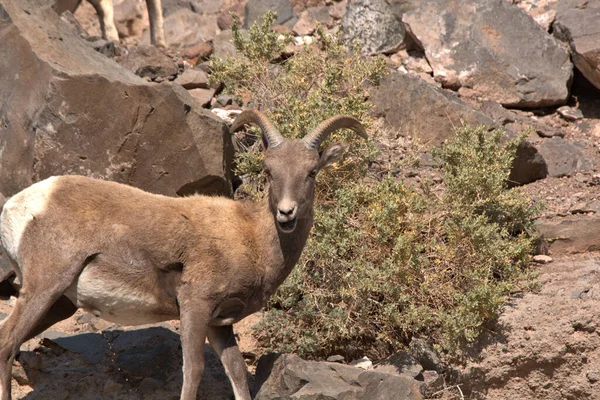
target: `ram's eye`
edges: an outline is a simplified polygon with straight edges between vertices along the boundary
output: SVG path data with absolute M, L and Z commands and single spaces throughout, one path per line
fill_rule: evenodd
M 318 171 L 315 169 L 316 170 L 312 170 L 309 174 L 308 177 L 311 178 L 315 178 L 317 174 Z

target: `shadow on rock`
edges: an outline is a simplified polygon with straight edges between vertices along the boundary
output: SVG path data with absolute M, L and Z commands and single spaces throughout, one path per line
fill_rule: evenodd
M 21 366 L 17 367 L 14 376 L 21 385 L 29 385 L 34 389 L 22 398 L 30 400 L 37 399 L 61 399 L 74 398 L 97 399 L 139 399 L 141 394 L 144 399 L 158 399 L 179 398 L 182 381 L 182 354 L 179 334 L 168 328 L 164 326 L 156 326 L 132 330 L 108 330 L 101 333 L 88 333 L 68 335 L 52 331 L 45 332 L 38 346 L 30 351 L 22 351 L 19 360 Z M 205 352 L 205 372 L 200 387 L 198 399 L 224 400 L 233 398 L 233 392 L 220 360 L 208 345 Z

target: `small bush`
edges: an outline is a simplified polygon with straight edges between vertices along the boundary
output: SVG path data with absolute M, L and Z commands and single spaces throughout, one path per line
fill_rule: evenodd
M 507 190 L 506 182 L 519 140 L 501 144 L 501 132 L 488 133 L 484 128 L 464 127 L 436 153 L 444 165 L 445 193 L 440 198 L 409 186 L 391 176 L 379 180 L 363 180 L 369 162 L 376 158 L 373 141 L 366 142 L 347 132 L 336 133 L 332 140 L 345 140 L 352 146 L 347 161 L 330 172 L 319 175 L 319 192 L 315 210 L 315 225 L 299 264 L 271 300 L 264 318 L 257 328 L 257 338 L 269 349 L 300 354 L 307 357 L 324 357 L 334 353 L 352 357 L 366 355 L 376 358 L 386 356 L 416 336 L 426 337 L 441 349 L 451 351 L 476 338 L 489 322 L 497 318 L 506 295 L 517 289 L 532 250 L 532 218 L 537 211 L 518 189 Z M 315 43 L 286 60 L 276 63 L 287 41 L 278 39 L 272 32 L 273 15 L 268 13 L 262 23 L 254 25 L 248 32 L 248 40 L 242 37 L 237 19 L 233 27 L 238 56 L 225 60 L 213 59 L 213 79 L 224 81 L 229 92 L 264 110 L 286 137 L 301 137 L 322 120 L 338 113 L 353 115 L 369 125 L 368 112 L 371 106 L 366 100 L 365 85 L 377 85 L 384 71 L 384 64 L 377 58 L 363 59 L 355 52 L 346 53 L 338 37 L 331 37 L 319 30 Z M 237 155 L 238 173 L 256 177 L 260 170 L 261 158 L 257 142 L 241 138 L 247 151 Z M 253 193 L 260 192 L 261 185 L 252 187 Z
M 234 43 L 239 56 L 222 59 L 213 56 L 211 80 L 225 83 L 226 91 L 233 94 L 245 103 L 261 109 L 278 127 L 283 136 L 293 138 L 303 137 L 322 121 L 337 114 L 350 115 L 360 120 L 368 127 L 371 123 L 368 113 L 372 106 L 367 100 L 367 85 L 377 85 L 385 72 L 385 62 L 380 58 L 365 59 L 356 51 L 349 54 L 343 46 L 340 37 L 327 35 L 318 26 L 314 43 L 299 50 L 292 57 L 282 60 L 281 55 L 291 38 L 284 36 L 279 37 L 271 29 L 277 15 L 269 11 L 260 23 L 256 23 L 248 30 L 246 39 L 241 33 L 239 19 L 234 16 L 232 28 Z M 351 144 L 344 163 L 338 167 L 335 174 L 321 174 L 320 195 L 330 193 L 340 180 L 355 180 L 364 174 L 369 161 L 373 159 L 376 153 L 373 143 L 356 137 L 355 133 L 349 130 L 341 130 L 331 135 L 323 145 L 336 141 Z M 236 157 L 237 172 L 241 175 L 256 173 L 255 166 L 261 164 L 260 141 L 249 140 L 242 145 L 247 150 Z M 262 181 L 258 180 L 252 190 L 260 190 Z

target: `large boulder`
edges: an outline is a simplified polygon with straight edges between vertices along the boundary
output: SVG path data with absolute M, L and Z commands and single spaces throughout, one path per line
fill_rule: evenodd
M 498 126 L 494 121 L 483 113 L 473 108 L 464 102 L 453 93 L 428 83 L 419 78 L 393 71 L 384 78 L 379 87 L 371 91 L 371 100 L 374 104 L 374 116 L 384 118 L 386 128 L 396 131 L 402 136 L 414 138 L 423 144 L 431 147 L 440 145 L 446 140 L 454 136 L 456 128 L 464 124 L 473 126 L 486 125 L 493 128 Z M 547 165 L 536 149 L 528 142 L 524 142 L 518 150 L 510 176 L 511 181 L 521 184 L 529 183 L 547 176 Z
M 544 140 L 539 147 L 540 152 L 546 161 L 548 168 L 548 172 L 549 176 L 558 177 L 571 176 L 578 172 L 585 172 L 595 169 L 598 165 L 597 156 L 597 152 L 591 143 L 581 140 L 571 142 L 558 137 L 553 137 Z
M 374 371 L 366 371 L 358 368 L 337 363 L 306 361 L 295 355 L 288 355 L 268 354 L 259 360 L 256 373 L 255 388 L 255 400 L 287 399 L 320 400 L 418 400 L 422 399 L 420 392 L 420 382 L 401 376 Z
M 210 193 L 229 194 L 231 190 L 230 178 L 231 146 L 230 137 L 224 123 L 209 112 L 198 107 L 190 95 L 180 86 L 150 84 L 92 49 L 87 43 L 78 38 L 48 5 L 45 0 L 0 0 L 0 137 L 0 192 L 8 197 L 37 181 L 57 174 L 79 174 L 126 183 L 156 193 L 174 196 L 203 190 Z
M 361 52 L 365 54 L 384 53 L 393 52 L 398 49 L 403 42 L 405 33 L 403 25 L 399 18 L 394 12 L 388 1 L 384 0 L 349 0 L 345 14 L 342 20 L 343 39 L 349 45 L 353 45 L 358 42 Z
M 600 216 L 594 215 L 576 215 L 562 218 L 547 220 L 540 220 L 536 221 L 536 229 L 542 237 L 548 244 L 550 254 L 567 254 L 580 253 L 600 250 Z
M 534 108 L 564 104 L 568 98 L 572 75 L 572 66 L 567 49 L 557 40 L 548 34 L 524 12 L 507 1 L 489 0 L 464 1 L 459 0 L 423 0 L 417 7 L 405 13 L 402 18 L 411 37 L 425 52 L 427 58 L 433 69 L 435 79 L 445 87 L 455 89 L 464 88 L 471 89 L 473 95 L 496 101 L 509 107 Z
M 277 19 L 275 24 L 285 26 L 292 29 L 298 20 L 297 16 L 290 1 L 286 0 L 250 0 L 246 3 L 245 10 L 244 28 L 250 28 L 255 21 L 260 21 L 260 18 L 268 11 L 272 11 L 277 13 Z
M 563 0 L 558 4 L 556 20 L 553 26 L 554 35 L 558 38 L 568 43 L 572 52 L 572 58 L 575 65 L 580 72 L 595 86 L 600 89 L 600 0 L 593 0 L 584 2 L 569 0 Z
M 217 23 L 218 14 L 198 14 L 188 8 L 183 8 L 176 11 L 164 18 L 164 26 L 165 38 L 167 47 L 182 47 L 194 45 L 200 42 L 205 42 L 213 39 L 219 30 Z M 145 45 L 150 45 L 150 33 L 147 29 L 141 37 L 140 44 Z

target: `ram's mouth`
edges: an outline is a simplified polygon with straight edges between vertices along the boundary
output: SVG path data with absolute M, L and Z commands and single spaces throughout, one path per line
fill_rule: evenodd
M 284 222 L 282 222 L 278 221 L 277 223 L 279 227 L 280 230 L 285 233 L 290 233 L 294 230 L 296 226 L 297 220 L 295 217 L 294 219 Z

